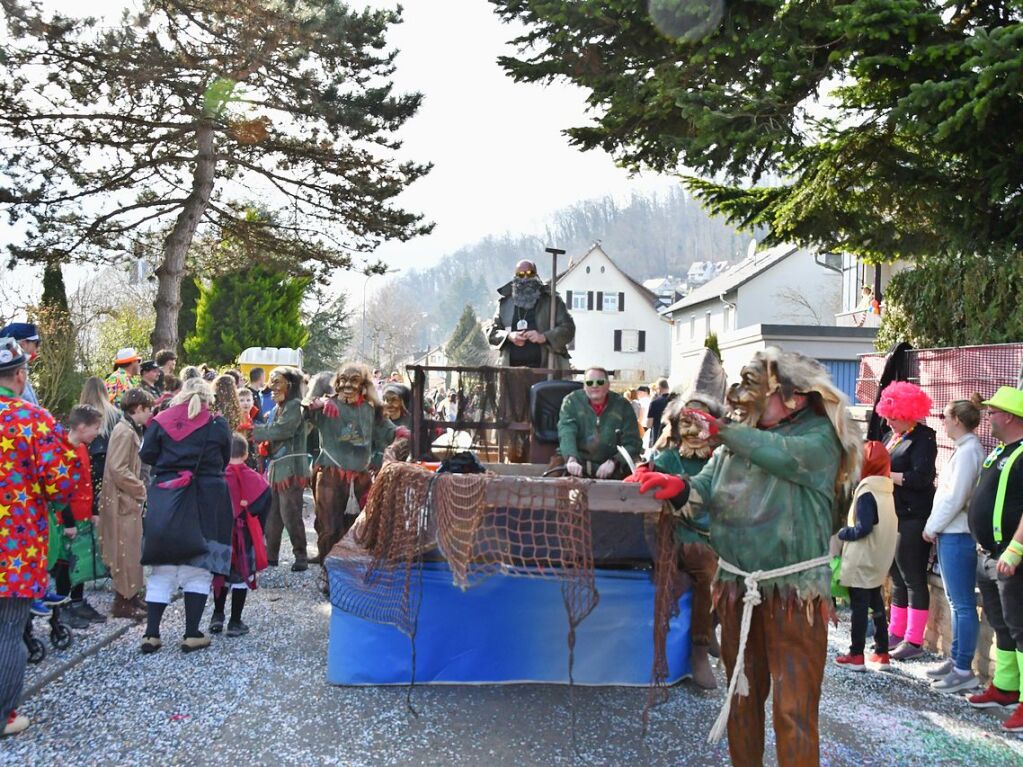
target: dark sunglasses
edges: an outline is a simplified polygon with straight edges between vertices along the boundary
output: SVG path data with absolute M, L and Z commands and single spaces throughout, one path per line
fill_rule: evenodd
M 585 380 L 584 383 L 587 387 L 597 387 L 602 386 L 606 384 L 606 378 L 600 378 L 593 380 Z
M 518 271 L 515 273 L 517 278 L 522 278 L 535 277 L 537 272 L 529 270 L 531 271 Z

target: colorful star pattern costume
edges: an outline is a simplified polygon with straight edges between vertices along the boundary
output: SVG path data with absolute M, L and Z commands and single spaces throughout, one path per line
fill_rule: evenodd
M 48 517 L 47 502 L 68 502 L 83 472 L 74 450 L 66 440 L 62 429 L 45 409 L 17 398 L 10 390 L 0 387 L 0 598 L 38 598 L 43 596 L 47 585 Z

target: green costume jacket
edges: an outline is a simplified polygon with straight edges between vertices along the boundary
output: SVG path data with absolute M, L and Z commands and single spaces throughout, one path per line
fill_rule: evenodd
M 354 406 L 332 397 L 339 410 L 339 415 L 334 418 L 327 417 L 321 409 L 307 411 L 307 416 L 318 430 L 320 451 L 313 459 L 314 466 L 359 472 L 365 471 L 371 466 L 378 469 L 383 463 L 383 452 L 393 440 L 396 429 L 393 423 L 380 413 L 368 401 Z
M 724 425 L 719 434 L 724 447 L 717 449 L 701 472 L 690 479 L 692 490 L 698 493 L 710 518 L 711 545 L 721 558 L 747 572 L 775 569 L 827 555 L 832 528 L 835 481 L 841 458 L 841 444 L 828 418 L 805 408 L 770 429 L 757 429 L 739 424 Z M 831 573 L 828 564 L 790 576 L 761 582 L 766 596 L 772 588 L 795 590 L 800 599 L 830 596 Z M 717 578 L 725 583 L 742 579 L 719 569 Z
M 257 442 L 267 441 L 271 443 L 270 454 L 269 481 L 274 490 L 294 485 L 304 486 L 308 484 L 309 472 L 309 458 L 306 444 L 307 434 L 300 401 L 296 399 L 290 399 L 278 405 L 271 411 L 267 425 L 253 425 L 253 439 Z
M 643 449 L 635 412 L 631 404 L 616 392 L 609 392 L 606 406 L 599 419 L 591 406 L 584 390 L 579 389 L 568 394 L 562 402 L 558 422 L 559 452 L 566 459 L 574 457 L 582 463 L 589 461 L 596 467 L 610 458 L 627 471 L 627 464 L 616 449 L 621 444 L 636 461 Z
M 709 515 L 702 503 L 693 501 L 689 504 L 693 514 L 679 521 L 675 530 L 676 540 L 680 543 L 709 543 L 709 532 L 710 522 Z M 657 471 L 677 476 L 693 477 L 700 473 L 709 459 L 697 458 L 683 458 L 675 448 L 664 451 L 658 451 L 653 458 L 653 464 Z

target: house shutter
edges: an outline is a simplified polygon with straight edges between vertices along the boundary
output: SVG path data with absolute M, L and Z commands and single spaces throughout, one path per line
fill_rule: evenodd
M 603 292 L 599 291 L 596 294 L 596 307 L 597 311 L 602 311 L 604 307 L 603 306 Z
M 614 330 L 614 340 L 613 351 L 620 352 L 622 347 L 622 330 Z
M 618 297 L 618 311 L 623 312 L 624 310 L 624 302 L 625 292 L 619 292 Z
M 638 352 L 645 352 L 645 342 L 646 330 L 639 330 L 638 335 Z
M 592 311 L 594 308 L 594 296 L 592 291 L 587 291 L 587 310 Z
M 566 304 L 566 308 L 570 310 L 572 309 L 572 291 L 567 289 L 566 294 L 565 302 Z

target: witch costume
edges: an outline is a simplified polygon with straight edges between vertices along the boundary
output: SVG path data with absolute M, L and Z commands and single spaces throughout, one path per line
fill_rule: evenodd
M 142 564 L 154 566 L 147 584 L 146 598 L 150 621 L 143 644 L 143 652 L 153 652 L 160 647 L 159 635 L 151 630 L 179 586 L 184 593 L 186 617 L 185 651 L 206 647 L 210 641 L 197 630 L 213 577 L 230 574 L 233 521 L 230 496 L 224 473 L 231 456 L 231 435 L 225 419 L 212 416 L 205 403 L 193 418 L 188 417 L 189 405 L 187 401 L 171 407 L 156 416 L 147 429 L 140 452 L 141 460 L 153 466 L 144 529 Z

